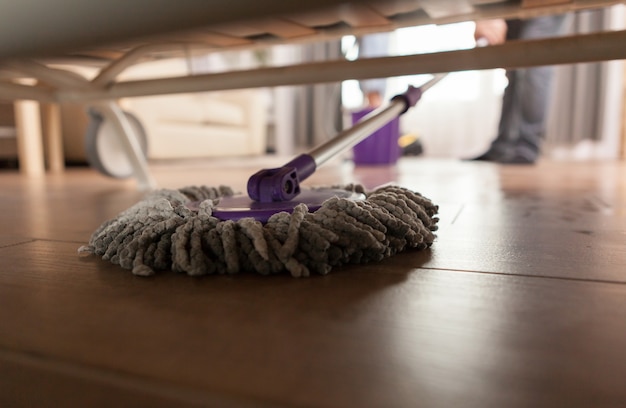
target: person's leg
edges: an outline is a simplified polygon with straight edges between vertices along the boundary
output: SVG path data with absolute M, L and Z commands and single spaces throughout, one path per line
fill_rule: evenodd
M 541 66 L 520 70 L 518 74 L 519 88 L 518 99 L 519 119 L 513 156 L 503 159 L 509 162 L 534 163 L 540 154 L 540 147 L 545 131 L 545 125 L 548 112 L 548 107 L 553 74 L 553 66 Z M 558 35 L 563 24 L 564 15 L 556 15 L 536 18 L 527 21 L 522 28 L 521 38 L 528 39 L 551 37 Z
M 519 109 L 517 105 L 519 104 L 518 89 L 518 70 L 506 70 L 507 85 L 503 95 L 501 111 L 497 135 L 486 152 L 470 160 L 491 161 L 498 161 L 501 157 L 510 154 L 506 151 L 510 149 L 518 135 L 513 133 L 516 131 L 519 120 Z M 519 39 L 523 22 L 520 20 L 506 20 L 507 26 L 506 41 Z
M 552 67 L 545 66 L 521 70 L 518 72 L 520 84 L 518 103 L 518 118 L 516 138 L 510 142 L 509 156 L 503 157 L 501 161 L 517 163 L 534 163 L 540 154 L 541 142 L 544 136 L 552 74 Z
M 508 84 L 503 97 L 502 110 L 498 130 L 498 135 L 491 145 L 488 151 L 473 160 L 482 160 L 495 161 L 503 163 L 534 163 L 539 155 L 541 139 L 543 138 L 548 105 L 552 74 L 552 68 L 547 66 L 507 71 Z M 506 39 L 536 39 L 556 36 L 560 32 L 563 25 L 564 15 L 545 16 L 523 21 L 516 21 L 514 25 L 509 24 L 509 34 Z
M 517 107 L 520 98 L 517 95 L 517 82 L 518 70 L 507 70 L 506 75 L 508 82 L 504 92 L 497 136 L 492 142 L 487 151 L 479 156 L 471 160 L 490 161 L 497 161 L 501 158 L 511 154 L 509 151 L 514 144 L 517 138 L 517 134 L 512 133 L 516 130 L 519 119 L 519 108 Z

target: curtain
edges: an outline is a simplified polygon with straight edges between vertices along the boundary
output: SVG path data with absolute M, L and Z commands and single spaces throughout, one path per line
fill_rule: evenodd
M 584 63 L 561 66 L 556 67 L 546 134 L 546 144 L 554 148 L 572 147 L 580 144 L 584 141 L 591 145 L 611 144 L 619 138 L 619 134 L 615 134 L 612 124 L 615 109 L 614 96 L 615 84 L 610 83 L 617 80 L 621 81 L 621 76 L 615 77 L 614 62 L 602 62 L 600 63 Z M 566 34 L 583 34 L 613 29 L 612 7 L 574 13 L 568 18 Z M 608 155 L 617 154 L 617 149 L 612 148 Z
M 326 83 L 296 87 L 295 94 L 295 109 L 294 136 L 297 148 L 309 148 L 318 145 L 334 136 L 340 130 L 342 125 L 341 102 L 341 83 Z M 318 61 L 335 60 L 342 58 L 340 41 L 329 42 L 305 45 L 301 47 L 301 63 Z

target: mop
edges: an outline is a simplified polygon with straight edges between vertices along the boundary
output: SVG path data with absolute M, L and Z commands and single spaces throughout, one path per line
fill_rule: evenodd
M 162 189 L 148 194 L 142 201 L 102 224 L 92 235 L 88 244 L 79 248 L 80 254 L 94 254 L 139 276 L 150 276 L 159 271 L 172 271 L 193 276 L 250 272 L 268 275 L 288 272 L 294 277 L 304 277 L 313 274 L 327 275 L 333 268 L 343 265 L 376 262 L 409 249 L 422 250 L 433 245 L 437 228 L 437 206 L 420 194 L 399 186 L 389 185 L 366 191 L 360 184 L 325 188 L 303 188 L 299 183 L 315 172 L 316 168 L 337 154 L 355 145 L 392 119 L 402 114 L 417 103 L 424 91 L 442 79 L 444 75 L 438 75 L 419 88 L 410 86 L 405 93 L 394 97 L 389 104 L 370 113 L 352 127 L 308 153 L 299 156 L 279 168 L 261 170 L 248 179 L 248 195 L 236 195 L 230 187 L 191 186 L 176 190 Z

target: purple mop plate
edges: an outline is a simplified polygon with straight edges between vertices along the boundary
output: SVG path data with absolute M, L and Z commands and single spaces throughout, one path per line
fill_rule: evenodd
M 289 201 L 283 201 L 264 203 L 255 201 L 246 195 L 239 195 L 228 197 L 222 197 L 219 202 L 213 209 L 212 213 L 214 217 L 223 220 L 231 220 L 235 221 L 242 218 L 251 217 L 259 221 L 264 223 L 273 215 L 280 212 L 286 212 L 291 213 L 298 204 L 304 203 L 308 208 L 310 212 L 315 211 L 320 208 L 323 202 L 333 197 L 345 198 L 353 200 L 362 200 L 366 198 L 364 194 L 338 189 L 302 189 L 301 193 L 293 199 Z

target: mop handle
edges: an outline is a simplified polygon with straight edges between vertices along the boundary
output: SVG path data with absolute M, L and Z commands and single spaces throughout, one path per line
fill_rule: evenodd
M 317 167 L 342 152 L 352 147 L 382 127 L 393 119 L 406 112 L 420 100 L 423 92 L 444 78 L 445 74 L 438 74 L 418 88 L 411 86 L 402 94 L 394 96 L 388 105 L 377 109 L 371 112 L 358 121 L 355 125 L 307 153 L 298 156 L 282 167 L 273 169 L 264 169 L 251 176 L 247 183 L 248 194 L 251 199 L 262 202 L 289 201 L 300 193 L 299 182 L 307 178 L 314 173 Z

